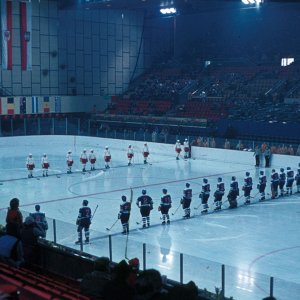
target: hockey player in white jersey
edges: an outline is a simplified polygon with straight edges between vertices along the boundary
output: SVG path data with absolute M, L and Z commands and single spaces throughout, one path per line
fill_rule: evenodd
M 50 166 L 47 154 L 45 153 L 44 153 L 41 159 L 41 163 L 43 172 L 43 177 L 46 177 L 44 176 L 48 177 L 48 169 Z
M 80 161 L 82 165 L 82 172 L 86 172 L 86 164 L 88 161 L 87 152 L 86 154 L 86 150 L 85 148 L 81 154 L 80 159 Z
M 149 150 L 147 143 L 145 143 L 143 148 L 142 152 L 144 159 L 144 164 L 147 164 L 147 160 L 150 153 Z
M 72 154 L 71 150 L 69 150 L 66 156 L 67 172 L 68 174 L 72 173 L 72 169 L 73 161 Z
M 33 171 L 35 167 L 35 165 L 33 157 L 31 153 L 30 152 L 26 160 L 26 165 L 28 172 L 28 178 L 32 178 L 33 176 Z
M 93 149 L 91 149 L 90 152 L 89 157 L 89 161 L 91 165 L 91 171 L 94 170 L 95 170 L 96 156 Z
M 131 164 L 132 159 L 134 156 L 134 154 L 133 149 L 131 145 L 128 146 L 127 154 L 128 162 L 128 166 L 132 165 Z
M 111 158 L 111 154 L 109 149 L 107 145 L 105 148 L 104 154 L 105 168 L 108 169 L 110 168 L 109 163 L 110 165 Z
M 179 160 L 179 156 L 182 150 L 181 148 L 181 144 L 179 140 L 178 139 L 175 145 L 175 150 L 177 157 L 176 155 L 176 160 Z
M 190 146 L 187 138 L 186 138 L 183 144 L 184 154 L 184 158 L 187 159 L 190 157 Z

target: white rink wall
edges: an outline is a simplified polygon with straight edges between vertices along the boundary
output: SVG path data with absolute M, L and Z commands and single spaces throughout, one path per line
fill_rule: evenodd
M 135 153 L 141 153 L 145 142 L 114 139 L 109 139 L 94 137 L 56 135 L 44 135 L 39 136 L 2 137 L 0 139 L 0 152 L 3 157 L 22 156 L 26 157 L 30 152 L 35 156 L 39 157 L 43 154 L 34 149 L 44 149 L 43 152 L 55 155 L 65 155 L 70 148 L 75 156 L 80 154 L 85 147 L 88 151 L 93 148 L 98 155 L 102 155 L 105 146 L 109 146 L 113 158 L 114 154 L 114 150 L 122 151 L 126 152 L 129 144 L 133 146 Z M 199 159 L 241 164 L 245 165 L 254 166 L 255 159 L 252 152 L 209 148 L 201 147 L 192 147 L 192 158 Z M 150 160 L 155 160 L 155 154 L 168 157 L 175 156 L 174 145 L 170 144 L 164 144 L 147 142 L 150 152 Z M 285 167 L 289 166 L 296 170 L 300 161 L 300 157 L 296 156 L 282 155 L 276 154 L 272 156 L 272 162 L 271 166 L 278 167 Z M 264 159 L 262 156 L 261 161 L 261 166 L 264 166 Z M 65 147 L 65 152 L 61 153 L 61 147 Z

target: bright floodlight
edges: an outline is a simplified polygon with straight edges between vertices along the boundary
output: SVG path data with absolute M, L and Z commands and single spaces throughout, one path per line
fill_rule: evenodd
M 168 14 L 166 15 L 175 14 L 177 12 L 176 8 L 172 7 L 168 8 L 162 8 L 161 7 L 160 12 L 165 15 Z
M 249 0 L 247 1 L 251 4 L 254 4 L 255 2 L 255 0 Z
M 249 4 L 248 0 L 243 0 L 241 1 L 245 4 Z

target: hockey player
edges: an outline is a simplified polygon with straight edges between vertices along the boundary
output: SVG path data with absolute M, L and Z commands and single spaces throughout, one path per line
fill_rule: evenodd
M 150 212 L 153 208 L 153 202 L 151 197 L 145 194 L 147 193 L 146 190 L 142 190 L 142 195 L 137 199 L 136 203 L 139 208 L 140 208 L 140 212 L 142 216 L 143 228 L 149 227 L 150 225 Z M 147 222 L 147 226 L 146 224 Z
M 271 187 L 272 197 L 270 198 L 274 199 L 278 196 L 278 192 L 279 178 L 278 173 L 274 170 L 276 169 L 272 169 L 271 180 Z
M 179 140 L 178 139 L 175 145 L 175 151 L 177 155 L 176 158 L 176 160 L 179 160 L 179 156 L 182 150 L 181 148 L 181 144 Z
M 185 215 L 182 217 L 186 219 L 189 218 L 190 218 L 190 206 L 192 199 L 192 190 L 189 183 L 186 183 L 186 187 L 183 191 L 183 198 L 181 200 L 182 207 L 184 211 Z
M 230 209 L 235 208 L 237 208 L 237 196 L 239 196 L 239 190 L 238 183 L 235 176 L 232 176 L 232 180 L 230 186 L 230 190 L 227 197 L 230 205 L 229 207 Z
M 145 143 L 143 149 L 142 153 L 144 158 L 144 164 L 147 164 L 147 159 L 150 153 L 149 150 L 147 143 Z
M 258 167 L 259 167 L 260 163 L 261 150 L 257 145 L 254 150 L 254 152 L 253 156 L 255 156 L 255 166 Z
M 30 152 L 26 160 L 26 166 L 29 173 L 28 176 L 28 178 L 33 178 L 33 171 L 35 167 L 35 165 L 33 157 L 31 153 Z
M 281 197 L 284 196 L 284 187 L 286 183 L 286 175 L 284 171 L 284 168 L 281 168 L 280 170 L 279 179 L 279 183 L 280 195 Z
M 300 167 L 297 171 L 297 175 L 296 173 L 295 178 L 297 189 L 297 193 L 300 193 Z
M 261 197 L 259 201 L 264 201 L 265 199 L 265 191 L 267 179 L 265 173 L 264 175 L 264 171 L 260 171 L 259 182 L 257 186 L 258 189 L 261 196 Z
M 35 205 L 35 211 L 34 213 L 30 213 L 30 215 L 34 220 L 39 227 L 43 230 L 45 234 L 44 236 L 46 237 L 46 233 L 48 229 L 48 224 L 45 215 L 45 213 L 40 212 L 40 205 Z
M 48 178 L 48 169 L 50 166 L 47 155 L 48 154 L 44 153 L 41 159 L 41 163 L 43 172 L 43 177 L 47 176 Z
M 91 149 L 90 152 L 89 157 L 89 161 L 91 165 L 91 171 L 95 170 L 96 156 L 93 149 Z
M 159 207 L 158 208 L 159 211 L 161 212 L 163 221 L 162 220 L 162 225 L 165 225 L 167 219 L 167 224 L 170 224 L 169 211 L 169 210 L 172 206 L 172 202 L 171 197 L 167 192 L 167 189 L 163 189 L 162 192 L 163 192 L 163 196 L 161 198 L 161 202 Z
M 183 144 L 184 154 L 184 158 L 187 159 L 190 157 L 190 146 L 187 138 L 186 138 Z
M 217 188 L 214 194 L 214 200 L 215 206 L 216 206 L 214 210 L 220 210 L 222 205 L 222 198 L 225 192 L 225 186 L 223 182 L 221 177 L 218 178 Z
M 246 172 L 246 177 L 244 179 L 244 183 L 243 188 L 245 200 L 244 204 L 250 204 L 250 196 L 251 198 L 250 194 L 252 189 L 253 182 L 249 172 Z
M 133 149 L 131 145 L 129 145 L 128 148 L 127 152 L 128 162 L 128 166 L 132 165 L 131 164 L 132 159 L 134 156 Z
M 207 203 L 210 195 L 210 184 L 208 183 L 208 179 L 204 178 L 203 180 L 202 189 L 201 194 L 200 192 L 199 198 L 201 198 L 201 202 L 203 207 L 203 211 L 202 209 L 201 213 L 207 213 L 208 211 L 207 209 L 209 208 Z
M 88 206 L 88 200 L 83 200 L 82 205 L 82 206 L 79 210 L 79 212 L 76 223 L 77 227 L 78 237 L 78 241 L 76 241 L 76 244 L 80 244 L 82 241 L 82 230 L 84 230 L 85 234 L 85 243 L 89 243 L 89 229 L 91 222 L 91 210 Z
M 129 232 L 129 222 L 131 207 L 131 203 L 127 201 L 126 195 L 125 197 L 124 194 L 121 198 L 123 202 L 120 206 L 120 210 L 118 216 L 121 222 L 123 230 L 122 234 L 128 234 Z
M 294 180 L 294 171 L 292 171 L 290 167 L 287 167 L 287 181 L 286 186 L 287 190 L 286 194 L 288 195 L 288 194 L 292 195 L 292 188 Z
M 68 174 L 72 173 L 72 169 L 73 161 L 72 154 L 71 150 L 69 150 L 66 156 L 67 172 Z
M 80 159 L 80 161 L 82 165 L 82 172 L 86 172 L 86 164 L 88 161 L 87 152 L 86 154 L 86 150 L 85 148 L 81 154 Z
M 111 154 L 109 149 L 107 145 L 105 148 L 104 154 L 105 168 L 108 169 L 110 168 L 109 164 L 111 159 Z

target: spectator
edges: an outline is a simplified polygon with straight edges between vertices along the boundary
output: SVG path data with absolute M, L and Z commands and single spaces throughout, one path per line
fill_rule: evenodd
M 94 271 L 85 275 L 84 276 L 80 284 L 80 286 L 81 292 L 86 294 L 92 297 L 101 298 L 103 297 L 103 289 L 106 284 L 111 280 L 110 269 L 110 263 L 109 258 L 105 257 L 101 257 L 95 261 L 94 264 Z
M 267 145 L 264 152 L 265 161 L 265 165 L 266 169 L 268 167 L 270 167 L 271 152 L 269 147 Z
M 122 300 L 126 299 L 129 300 L 134 299 L 135 295 L 135 289 L 129 285 L 128 280 L 130 274 L 130 270 L 129 266 L 125 260 L 122 260 L 115 268 L 113 271 L 112 276 L 112 280 L 111 280 L 104 286 L 103 291 L 103 299 L 106 300 Z
M 173 299 L 180 300 L 197 300 L 198 298 L 198 289 L 194 282 L 192 281 L 191 281 L 186 284 L 175 286 L 169 291 L 167 300 L 168 299 L 173 300 Z
M 134 287 L 135 285 L 137 276 L 138 276 L 140 264 L 139 265 L 139 260 L 138 258 L 134 258 L 128 261 L 130 272 L 128 278 L 128 282 L 130 286 Z
M 294 153 L 295 155 L 294 150 L 292 145 L 289 145 L 289 147 L 287 151 L 287 154 L 292 155 L 294 155 Z
M 38 239 L 40 238 L 44 238 L 45 236 L 45 231 L 37 225 L 34 220 L 31 216 L 27 216 L 25 220 L 23 229 L 21 233 L 21 239 L 23 243 L 24 251 L 24 255 L 27 263 L 28 262 L 34 262 L 38 261 L 39 255 L 39 250 L 37 246 Z
M 296 154 L 298 156 L 300 156 L 300 144 L 297 149 Z
M 214 138 L 212 138 L 210 142 L 210 147 L 212 148 L 216 148 L 216 143 Z
M 32 213 L 30 213 L 30 215 L 34 220 L 37 225 L 42 229 L 45 231 L 45 238 L 46 236 L 46 232 L 48 229 L 48 224 L 45 215 L 45 213 L 40 212 L 40 205 L 35 205 L 35 208 L 36 212 Z
M 8 208 L 8 210 L 6 218 L 6 222 L 7 224 L 12 223 L 16 223 L 19 227 L 19 229 L 21 229 L 23 225 L 23 218 L 22 214 L 19 209 L 19 199 L 17 198 L 13 198 L 10 202 L 10 208 Z
M 0 260 L 2 260 L 12 265 L 17 267 L 21 266 L 24 262 L 24 256 L 22 243 L 20 239 L 20 229 L 19 225 L 15 222 L 11 222 L 6 225 L 6 232 L 4 235 L 0 236 Z
M 136 281 L 136 291 L 137 295 L 136 300 L 156 300 L 165 299 L 165 294 L 162 293 L 162 279 L 160 274 L 159 271 L 153 269 L 149 269 L 142 272 L 141 272 Z M 171 298 L 174 299 L 178 299 L 176 298 Z
M 230 149 L 230 143 L 227 139 L 225 140 L 224 149 Z

